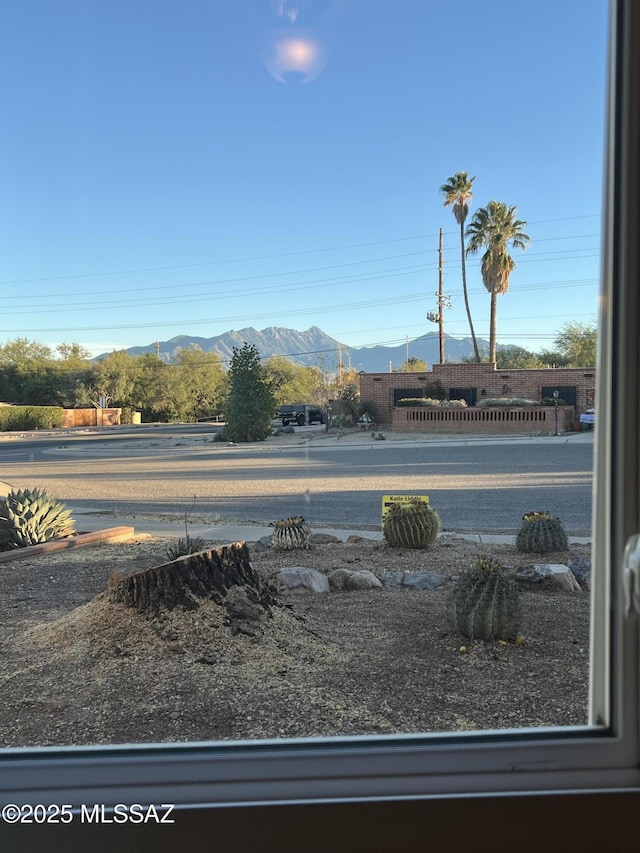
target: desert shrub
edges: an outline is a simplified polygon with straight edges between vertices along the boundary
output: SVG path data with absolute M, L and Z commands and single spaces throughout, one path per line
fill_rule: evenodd
M 482 407 L 522 407 L 537 406 L 541 405 L 540 401 L 533 400 L 522 397 L 502 397 L 500 398 L 488 398 L 478 401 L 477 406 Z
M 0 411 L 0 431 L 50 429 L 63 426 L 63 411 L 61 407 L 47 406 L 1 406 Z
M 452 400 L 424 397 L 420 398 L 403 398 L 397 401 L 396 407 L 417 407 L 440 408 L 466 408 L 467 404 L 465 400 Z
M 176 542 L 166 548 L 165 554 L 170 562 L 184 556 L 201 552 L 206 549 L 206 542 L 202 539 L 197 537 L 193 538 L 187 536 L 186 539 L 179 538 Z
M 424 390 L 424 396 L 442 400 L 446 399 L 448 395 L 447 391 L 440 381 L 437 380 L 425 385 Z
M 379 408 L 375 402 L 368 400 L 360 401 L 358 412 L 358 419 L 362 417 L 366 413 L 373 422 L 378 422 L 379 418 Z

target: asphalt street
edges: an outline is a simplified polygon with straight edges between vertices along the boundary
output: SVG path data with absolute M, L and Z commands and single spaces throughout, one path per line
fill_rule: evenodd
M 347 443 L 311 441 L 303 432 L 276 446 L 268 443 L 229 446 L 212 441 L 211 430 L 195 426 L 105 434 L 28 437 L 0 443 L 0 479 L 14 486 L 43 486 L 65 502 L 96 512 L 134 519 L 149 513 L 170 513 L 181 519 L 186 511 L 201 520 L 267 523 L 292 514 L 303 514 L 312 524 L 379 529 L 382 500 L 384 494 L 427 494 L 440 515 L 445 530 L 513 532 L 525 511 L 547 509 L 562 519 L 569 533 L 586 536 L 591 529 L 592 442 L 547 438 L 536 441 L 502 439 L 494 441 L 400 441 Z

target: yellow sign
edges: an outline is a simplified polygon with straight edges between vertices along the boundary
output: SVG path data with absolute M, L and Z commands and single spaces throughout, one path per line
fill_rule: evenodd
M 383 495 L 382 500 L 382 519 L 383 521 L 393 503 L 400 503 L 418 500 L 428 504 L 429 502 L 429 497 L 425 495 Z

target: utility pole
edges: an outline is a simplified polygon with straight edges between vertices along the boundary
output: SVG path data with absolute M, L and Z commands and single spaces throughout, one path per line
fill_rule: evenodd
M 407 334 L 406 339 L 406 360 L 408 366 L 409 358 L 409 338 Z
M 427 320 L 438 323 L 439 329 L 439 342 L 440 364 L 445 364 L 444 341 L 444 321 L 443 308 L 451 308 L 450 299 L 443 294 L 443 229 L 440 227 L 439 236 L 439 261 L 438 265 L 439 279 L 439 288 L 435 295 L 437 300 L 438 312 L 427 312 Z
M 440 364 L 444 364 L 445 360 L 444 347 L 444 330 L 442 304 L 443 304 L 443 228 L 439 229 L 439 263 L 438 267 L 439 275 L 438 305 L 439 311 L 439 344 Z
M 155 344 L 155 348 L 156 358 L 159 358 L 160 345 L 158 341 L 156 341 Z

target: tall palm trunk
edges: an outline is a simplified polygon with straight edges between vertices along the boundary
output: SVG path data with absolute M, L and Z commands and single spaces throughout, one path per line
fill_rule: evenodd
M 464 301 L 469 324 L 474 352 L 475 362 L 480 364 L 480 357 L 472 320 L 469 303 L 466 276 L 466 261 L 465 254 L 464 231 L 464 219 L 460 223 L 461 258 L 462 278 Z
M 492 364 L 497 362 L 497 343 L 496 339 L 497 331 L 497 292 L 492 289 L 490 296 L 490 351 L 489 360 Z

